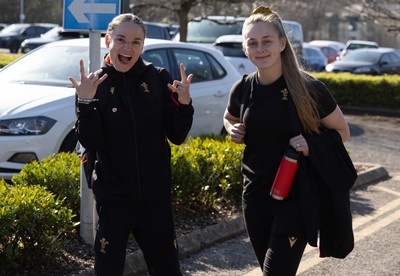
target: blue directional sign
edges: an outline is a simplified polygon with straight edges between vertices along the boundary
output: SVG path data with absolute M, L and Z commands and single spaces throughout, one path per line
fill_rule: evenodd
M 66 30 L 70 30 L 79 31 L 83 30 L 100 31 L 106 31 L 109 23 L 116 15 L 120 14 L 120 4 L 121 0 L 64 0 L 63 27 Z

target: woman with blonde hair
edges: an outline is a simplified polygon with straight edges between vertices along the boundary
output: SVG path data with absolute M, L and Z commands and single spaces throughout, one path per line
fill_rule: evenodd
M 280 16 L 268 7 L 260 6 L 245 21 L 243 27 L 243 49 L 246 55 L 257 67 L 257 71 L 236 82 L 232 87 L 224 118 L 224 125 L 233 142 L 246 145 L 242 160 L 242 173 L 244 177 L 243 196 L 243 212 L 247 231 L 255 253 L 264 275 L 295 275 L 301 260 L 306 244 L 317 246 L 317 238 L 319 233 L 325 238 L 320 241 L 321 257 L 331 256 L 342 258 L 352 250 L 354 241 L 351 225 L 348 191 L 357 176 L 343 144 L 350 136 L 349 127 L 339 107 L 327 87 L 320 81 L 312 77 L 299 66 L 296 56 L 284 29 Z M 272 197 L 270 191 L 283 156 L 288 147 L 300 154 L 299 166 L 287 197 L 279 200 Z M 326 214 L 332 215 L 333 226 L 324 218 Z M 338 165 L 331 166 L 330 161 L 335 161 Z M 342 187 L 339 193 L 335 187 Z M 333 160 L 326 157 L 327 152 Z M 341 183 L 336 185 L 338 179 Z

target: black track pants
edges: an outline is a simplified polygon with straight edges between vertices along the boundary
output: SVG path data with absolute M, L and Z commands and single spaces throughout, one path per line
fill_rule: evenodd
M 244 205 L 244 213 L 246 226 L 252 246 L 264 276 L 290 276 L 295 275 L 301 260 L 305 247 L 307 243 L 304 237 L 304 231 L 298 206 L 288 201 L 270 205 L 267 204 L 254 206 Z
M 95 253 L 95 273 L 99 276 L 114 276 L 123 275 L 126 252 L 126 247 L 131 232 L 143 253 L 150 275 L 181 275 L 178 253 L 171 208 L 169 204 L 127 207 L 101 203 L 97 203 L 96 206 L 99 217 L 94 249 Z

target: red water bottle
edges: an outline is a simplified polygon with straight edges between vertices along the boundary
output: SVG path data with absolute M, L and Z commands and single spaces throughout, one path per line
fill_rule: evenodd
M 292 185 L 293 180 L 295 176 L 299 163 L 300 152 L 297 152 L 293 147 L 289 146 L 285 152 L 275 177 L 275 179 L 270 192 L 270 195 L 274 198 L 278 200 L 282 200 L 287 197 Z

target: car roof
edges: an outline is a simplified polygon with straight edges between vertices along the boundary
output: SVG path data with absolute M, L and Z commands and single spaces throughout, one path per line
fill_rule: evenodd
M 380 48 L 362 48 L 354 50 L 352 51 L 362 52 L 360 51 L 369 52 L 373 52 L 382 53 L 393 52 L 397 51 L 396 49 L 392 48 L 382 47 L 378 47 Z
M 225 35 L 218 37 L 214 43 L 215 44 L 227 42 L 238 42 L 242 43 L 243 41 L 243 36 L 240 34 L 234 35 L 236 34 L 232 34 L 230 35 Z
M 351 40 L 347 41 L 346 45 L 353 44 L 360 44 L 371 45 L 378 46 L 378 43 L 373 41 L 359 40 Z
M 208 15 L 210 16 L 202 17 L 196 17 L 189 21 L 197 21 L 206 20 L 219 21 L 230 22 L 228 21 L 235 22 L 241 22 L 245 21 L 247 17 L 226 16 L 221 15 Z

